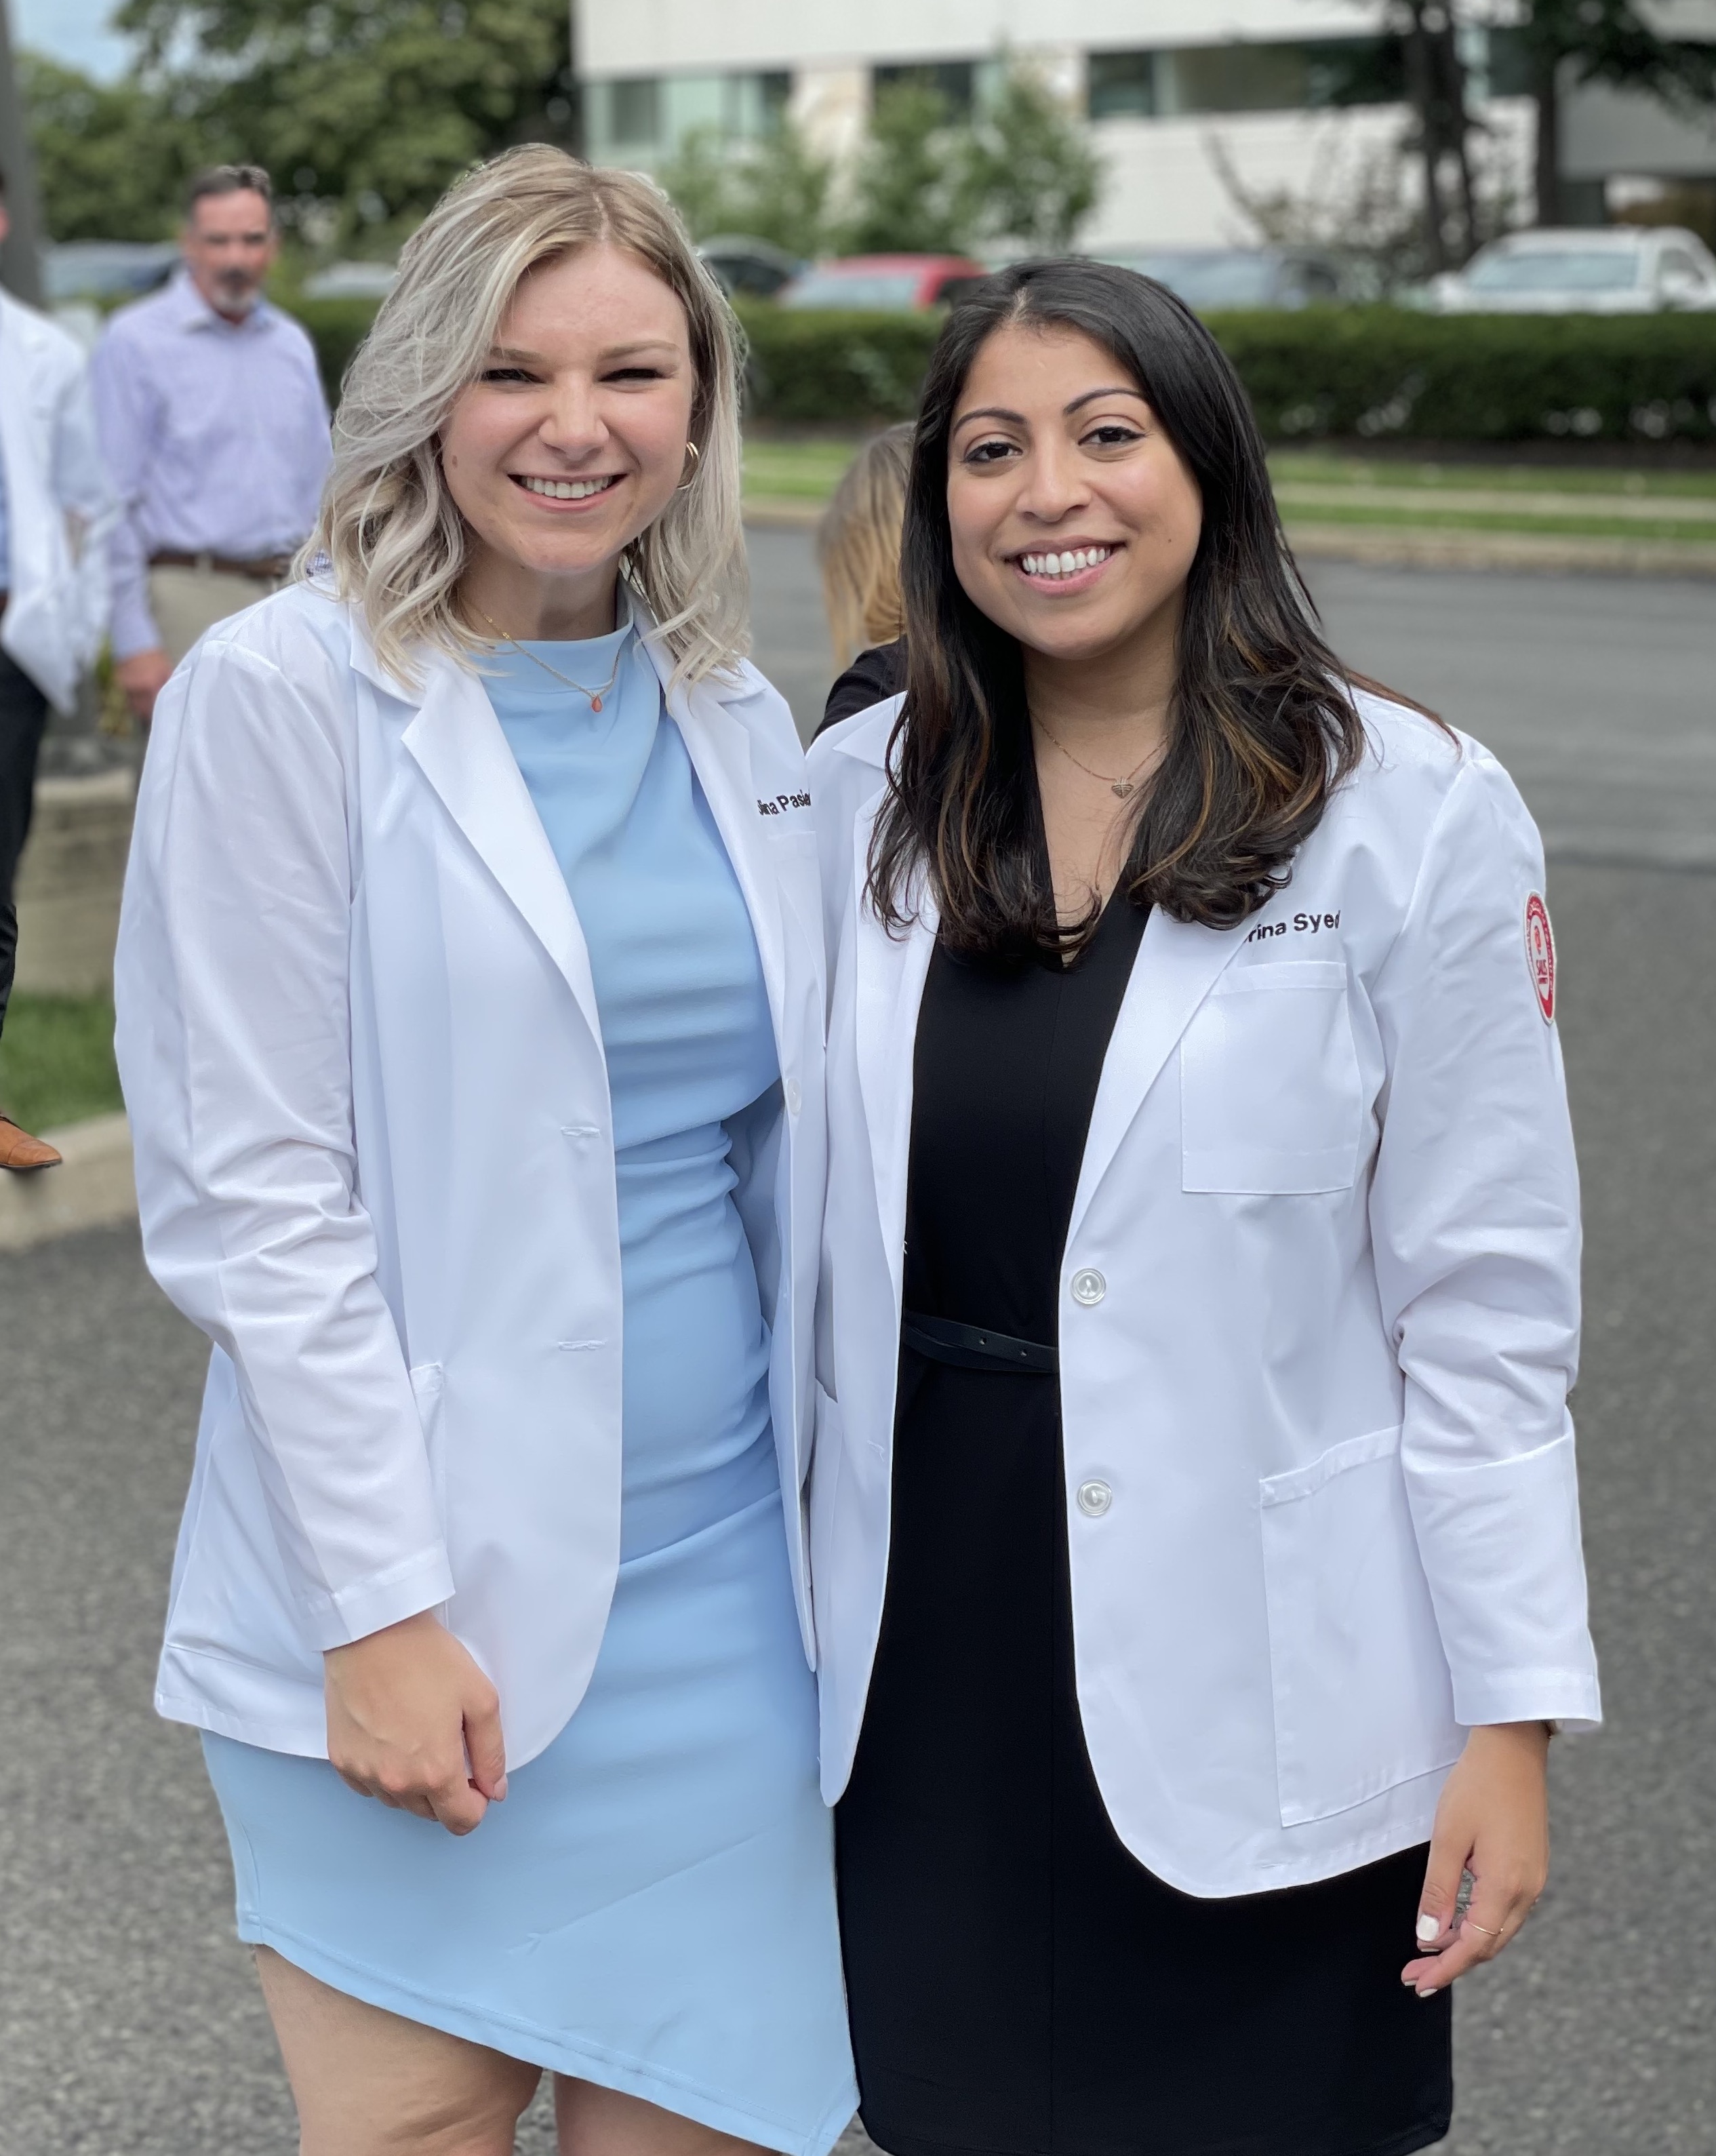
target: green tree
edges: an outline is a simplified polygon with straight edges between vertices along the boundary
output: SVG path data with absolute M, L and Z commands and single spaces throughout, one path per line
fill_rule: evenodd
M 977 239 L 1019 242 L 1034 252 L 1066 252 L 1101 195 L 1103 165 L 1086 132 L 1035 70 L 1016 62 L 1007 67 L 999 90 L 970 129 L 963 150 L 963 188 L 968 227 Z
M 1639 0 L 1528 0 L 1522 18 L 1512 33 L 1527 55 L 1538 116 L 1535 177 L 1538 223 L 1551 225 L 1562 220 L 1559 172 L 1559 93 L 1568 86 L 1595 82 L 1654 95 L 1683 110 L 1708 110 L 1716 100 L 1716 44 L 1666 36 L 1654 26 Z
M 851 253 L 913 252 L 958 253 L 965 251 L 977 238 L 978 208 L 971 188 L 971 131 L 956 125 L 945 98 L 928 86 L 906 80 L 883 91 L 876 99 L 854 175 L 850 206 L 838 237 L 840 245 Z
M 180 190 L 198 159 L 196 141 L 164 100 L 130 79 L 103 85 L 53 59 L 26 52 L 19 55 L 20 94 L 36 157 L 47 234 L 57 242 L 85 239 L 156 240 L 172 235 L 177 218 Z
M 475 162 L 521 140 L 575 141 L 576 110 L 568 0 L 124 0 L 115 25 L 140 38 L 143 85 L 166 97 L 211 157 L 259 161 L 274 175 L 285 215 L 330 239 L 392 243 L 415 224 L 451 180 Z
M 768 241 L 804 259 L 824 252 L 828 239 L 832 164 L 813 151 L 795 125 L 785 119 L 759 141 L 734 146 L 715 130 L 700 129 L 689 136 L 657 175 L 697 239 L 721 234 L 742 234 Z

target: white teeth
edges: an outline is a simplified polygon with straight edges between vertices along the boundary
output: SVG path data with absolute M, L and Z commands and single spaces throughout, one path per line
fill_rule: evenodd
M 547 498 L 571 501 L 583 499 L 605 490 L 615 482 L 612 477 L 588 480 L 564 481 L 527 476 L 521 480 L 525 490 Z
M 1023 555 L 1020 558 L 1020 566 L 1027 575 L 1053 579 L 1073 575 L 1109 559 L 1113 549 L 1107 546 L 1051 553 Z

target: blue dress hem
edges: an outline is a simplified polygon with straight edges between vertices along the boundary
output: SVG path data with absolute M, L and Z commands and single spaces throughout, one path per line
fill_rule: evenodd
M 552 2071 L 633 2095 L 710 2128 L 793 2156 L 826 2156 L 857 2111 L 858 2092 L 855 2082 L 840 2092 L 810 2136 L 798 2136 L 783 2122 L 745 2111 L 717 2094 L 662 2069 L 521 2021 L 413 1989 L 280 1928 L 240 1914 L 236 1928 L 242 1943 L 266 1946 L 312 1977 L 364 2003 Z

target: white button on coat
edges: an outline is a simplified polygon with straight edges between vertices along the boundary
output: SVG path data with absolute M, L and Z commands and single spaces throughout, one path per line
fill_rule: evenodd
M 1471 1724 L 1538 1718 L 1590 1723 L 1600 1710 L 1586 1613 L 1568 1394 L 1578 1343 L 1578 1196 L 1558 1040 L 1537 1000 L 1525 927 L 1544 871 L 1537 832 L 1505 773 L 1479 745 L 1361 691 L 1369 749 L 1294 861 L 1291 881 L 1249 920 L 1223 932 L 1151 914 L 1106 1054 L 1070 1221 L 1059 1378 L 1066 1460 L 1110 1461 L 1129 1499 L 1101 1513 L 1093 1479 L 1073 1486 L 1074 1515 L 1104 1523 L 1071 1538 L 1075 1655 L 1081 1720 L 1102 1798 L 1121 1840 L 1156 1875 L 1194 1894 L 1236 1895 L 1328 1876 L 1427 1839 L 1441 1784 Z M 857 1744 L 885 1594 L 914 1041 L 937 917 L 923 892 L 907 932 L 891 936 L 860 900 L 897 698 L 826 732 L 810 752 L 830 945 L 830 1183 L 811 1524 L 827 1797 L 840 1794 Z
M 212 631 L 162 694 L 141 784 L 117 961 L 119 1056 L 131 1123 L 146 1256 L 166 1292 L 215 1342 L 157 1684 L 162 1713 L 276 1750 L 325 1751 L 321 1650 L 438 1604 L 498 1686 L 510 1765 L 527 1763 L 562 1730 L 583 1694 L 602 1640 L 619 1559 L 621 1419 L 620 1272 L 607 1075 L 586 947 L 564 878 L 479 678 L 439 658 L 412 694 L 380 670 L 355 613 L 297 585 Z M 782 699 L 751 668 L 666 696 L 749 907 L 782 1066 L 803 1076 L 801 1112 L 784 1116 L 776 1089 L 729 1125 L 736 1201 L 758 1260 L 789 1560 L 809 1647 L 802 1488 L 810 1432 L 812 1324 L 824 1188 L 823 959 L 809 811 L 759 817 L 758 799 L 804 794 L 803 755 Z M 665 682 L 671 666 L 644 621 L 647 648 Z
M 800 1111 L 802 1106 L 802 1092 L 798 1079 L 789 1076 L 784 1081 L 784 1095 L 785 1104 L 789 1113 L 796 1116 Z
M 1089 1480 L 1080 1484 L 1076 1493 L 1076 1501 L 1080 1510 L 1090 1517 L 1099 1517 L 1107 1512 L 1112 1502 L 1112 1490 L 1107 1482 L 1098 1480 Z

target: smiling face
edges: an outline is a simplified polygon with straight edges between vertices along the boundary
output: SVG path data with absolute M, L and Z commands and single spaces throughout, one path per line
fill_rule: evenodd
M 610 627 L 617 565 L 623 551 L 657 519 L 688 472 L 687 445 L 696 383 L 686 314 L 675 293 L 635 255 L 598 244 L 544 264 L 523 279 L 501 323 L 486 365 L 459 398 L 440 439 L 447 487 L 472 534 L 463 592 L 512 636 L 588 636 Z
M 1195 481 L 1130 373 L 1101 345 L 1073 330 L 1011 323 L 997 330 L 979 350 L 955 408 L 950 438 L 947 499 L 953 564 L 961 586 L 979 610 L 1031 653 L 1065 664 L 1106 659 L 1177 627 L 1184 588 L 1201 536 L 1202 506 Z

